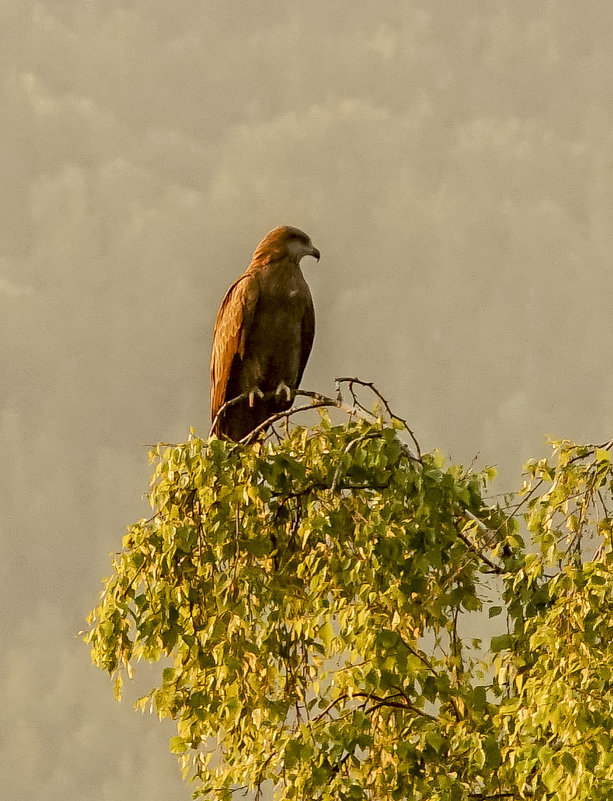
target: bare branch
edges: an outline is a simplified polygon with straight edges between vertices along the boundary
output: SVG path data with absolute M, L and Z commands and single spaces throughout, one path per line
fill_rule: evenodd
M 370 693 L 354 693 L 354 697 L 363 697 L 377 702 L 365 710 L 366 714 L 370 714 L 380 708 L 385 707 L 390 707 L 412 712 L 419 716 L 424 717 L 436 722 L 440 722 L 438 718 L 420 709 L 412 704 L 405 702 L 391 700 L 395 697 L 398 697 L 402 693 L 396 693 L 392 696 L 384 697 L 377 696 Z
M 459 538 L 466 544 L 468 548 L 478 556 L 485 564 L 489 566 L 492 571 L 497 574 L 504 574 L 505 570 L 499 565 L 497 565 L 488 558 L 476 544 L 471 541 L 469 537 L 462 533 L 456 525 L 456 530 Z M 494 533 L 489 529 L 471 512 L 465 509 L 462 511 L 472 520 L 477 523 L 482 530 L 488 533 Z
M 417 456 L 421 459 L 421 452 L 419 444 L 413 432 L 409 426 L 406 420 L 393 412 L 388 402 L 382 394 L 376 387 L 373 382 L 367 382 L 355 377 L 337 377 L 335 380 L 335 387 L 337 391 L 337 397 L 342 398 L 341 384 L 347 383 L 354 399 L 353 387 L 354 383 L 367 388 L 380 400 L 391 419 L 395 419 L 402 423 L 404 427 L 409 434 L 416 448 Z
M 304 390 L 297 390 L 294 395 L 311 398 L 313 402 L 307 406 L 295 407 L 273 414 L 259 425 L 240 442 L 245 443 L 250 441 L 254 435 L 258 434 L 278 420 L 287 418 L 296 413 L 322 407 L 331 407 L 340 409 L 350 415 L 361 413 L 357 408 L 348 406 L 340 401 L 328 397 L 316 392 Z M 212 421 L 209 437 L 212 436 L 219 421 L 226 411 L 249 397 L 249 393 L 242 393 L 222 405 Z M 261 400 L 271 400 L 276 396 L 274 391 L 263 393 Z M 372 419 L 377 419 L 369 414 Z
M 380 708 L 387 707 L 395 708 L 412 712 L 418 716 L 425 717 L 433 721 L 438 721 L 438 718 L 420 709 L 407 701 L 399 701 L 393 700 L 401 696 L 406 697 L 403 693 L 399 692 L 389 696 L 385 697 L 374 695 L 371 693 L 353 693 L 351 697 L 347 694 L 342 695 L 330 702 L 324 710 L 315 718 L 315 722 L 321 720 L 335 706 L 341 702 L 353 698 L 362 698 L 366 699 L 366 703 L 371 700 L 375 702 L 371 707 L 365 709 L 365 713 L 369 714 Z
M 318 408 L 337 406 L 336 402 L 329 399 L 322 401 L 313 401 L 311 404 L 292 408 L 272 415 L 266 420 L 260 424 L 242 439 L 240 441 L 241 444 L 248 444 L 258 436 L 262 432 L 272 425 L 276 421 L 286 418 L 294 414 L 304 411 L 309 411 Z
M 488 801 L 496 799 L 511 798 L 518 798 L 517 794 L 513 792 L 501 792 L 493 794 L 485 795 L 487 794 L 474 793 L 469 795 L 470 798 L 479 799 L 482 801 Z
M 339 703 L 349 698 L 348 694 L 343 694 L 335 699 L 329 703 L 326 707 L 314 720 L 315 723 L 322 719 L 325 715 L 329 713 L 331 709 Z
M 243 400 L 248 399 L 249 393 L 243 393 L 235 397 L 226 402 L 222 405 L 213 419 L 209 434 L 209 438 L 212 436 L 219 421 L 225 412 Z M 265 393 L 264 399 L 267 399 L 267 396 L 272 397 L 273 393 Z
M 390 418 L 400 421 L 413 440 L 416 448 L 415 454 L 410 447 L 398 439 L 399 444 L 406 455 L 414 461 L 421 463 L 421 451 L 414 435 L 404 419 L 394 414 L 385 399 L 371 382 L 364 382 L 356 378 L 340 378 L 335 380 L 335 385 L 337 389 L 337 399 L 309 390 L 296 390 L 294 396 L 310 398 L 312 402 L 310 405 L 297 406 L 274 414 L 260 424 L 241 440 L 241 444 L 249 444 L 262 432 L 279 420 L 287 420 L 295 414 L 319 408 L 336 408 L 352 417 L 363 417 L 372 421 L 376 421 L 377 417 L 358 401 L 352 388 L 353 405 L 348 405 L 343 401 L 339 383 L 351 382 L 368 388 L 381 400 Z M 224 403 L 215 416 L 212 422 L 209 437 L 213 435 L 217 425 L 223 414 L 228 410 L 249 397 L 249 393 L 244 393 Z M 275 397 L 275 391 L 263 393 L 262 400 L 269 400 Z

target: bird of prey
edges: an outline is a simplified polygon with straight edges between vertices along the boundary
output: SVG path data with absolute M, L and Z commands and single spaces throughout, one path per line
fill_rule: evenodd
M 214 425 L 213 433 L 239 441 L 275 413 L 289 408 L 300 383 L 313 342 L 315 321 L 311 293 L 300 268 L 300 261 L 305 255 L 320 259 L 320 253 L 306 233 L 292 226 L 280 226 L 270 231 L 258 245 L 247 269 L 232 285 L 226 294 L 218 312 L 214 328 L 211 367 L 211 414 Z M 224 404 L 240 396 L 244 397 L 218 414 Z

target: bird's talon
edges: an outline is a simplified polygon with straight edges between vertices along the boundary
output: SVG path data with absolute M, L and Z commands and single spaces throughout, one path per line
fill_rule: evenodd
M 249 407 L 252 408 L 254 407 L 256 396 L 260 400 L 262 400 L 264 396 L 263 392 L 258 388 L 256 388 L 249 393 L 248 398 Z
M 292 400 L 292 391 L 285 382 L 281 382 L 277 387 L 275 394 L 275 398 L 278 402 L 284 398 L 288 403 Z

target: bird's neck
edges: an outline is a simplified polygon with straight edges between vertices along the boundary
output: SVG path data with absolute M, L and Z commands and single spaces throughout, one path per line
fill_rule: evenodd
M 268 262 L 257 266 L 254 271 L 258 277 L 258 281 L 262 289 L 267 296 L 280 296 L 293 295 L 296 291 L 304 282 L 304 278 L 300 269 L 299 262 L 294 259 L 282 259 Z
M 262 271 L 268 274 L 285 273 L 291 274 L 300 270 L 299 260 L 293 257 L 287 256 L 276 258 L 268 258 L 265 260 L 258 260 L 254 259 L 249 266 L 250 270 Z

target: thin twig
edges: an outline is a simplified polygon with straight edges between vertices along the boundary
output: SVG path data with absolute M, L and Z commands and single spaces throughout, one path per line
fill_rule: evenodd
M 314 720 L 314 722 L 317 722 L 327 714 L 328 714 L 333 707 L 340 702 L 349 698 L 348 694 L 343 694 L 335 699 L 329 703 L 326 707 Z
M 340 385 L 347 382 L 353 397 L 355 398 L 353 391 L 353 383 L 368 388 L 382 403 L 390 418 L 395 419 L 402 423 L 404 427 L 411 437 L 417 451 L 417 455 L 421 460 L 421 452 L 419 444 L 413 432 L 409 426 L 406 420 L 393 412 L 388 402 L 382 394 L 376 387 L 373 382 L 367 382 L 355 377 L 337 377 L 335 380 L 335 386 L 337 390 L 337 395 L 342 396 Z
M 419 716 L 425 717 L 433 721 L 438 722 L 438 718 L 420 709 L 407 701 L 404 702 L 392 700 L 401 695 L 406 698 L 403 692 L 398 692 L 391 696 L 385 697 L 377 696 L 370 693 L 353 693 L 350 698 L 365 698 L 367 703 L 370 699 L 376 702 L 369 708 L 365 709 L 365 713 L 369 714 L 383 707 L 390 707 L 412 712 Z M 329 703 L 325 709 L 314 719 L 314 722 L 319 722 L 335 706 L 342 701 L 350 699 L 349 694 L 343 694 Z
M 297 412 L 325 406 L 338 408 L 349 414 L 355 414 L 358 410 L 348 406 L 342 402 L 313 391 L 301 390 L 295 390 L 294 396 L 310 397 L 315 402 L 311 406 L 292 408 L 272 415 L 240 441 L 248 440 L 255 433 L 265 429 L 277 420 L 286 418 Z M 245 392 L 227 401 L 222 405 L 213 419 L 209 435 L 212 436 L 220 419 L 225 412 L 242 401 L 249 399 L 250 393 Z M 276 397 L 276 391 L 270 391 L 262 394 L 258 401 L 271 400 Z M 372 415 L 368 414 L 373 419 L 377 419 Z
M 487 794 L 474 793 L 469 795 L 469 798 L 481 799 L 481 801 L 488 801 L 496 799 L 511 798 L 516 798 L 517 794 L 514 792 L 501 792 L 499 793 L 491 794 L 485 795 Z
M 260 433 L 269 427 L 277 421 L 303 411 L 309 411 L 318 408 L 337 406 L 336 402 L 331 399 L 323 401 L 315 401 L 308 405 L 294 407 L 284 411 L 275 413 L 253 429 L 250 433 L 240 440 L 240 444 L 249 444 Z
M 390 700 L 394 697 L 398 697 L 402 693 L 397 693 L 392 696 L 386 697 L 380 697 L 370 693 L 354 693 L 354 697 L 363 697 L 374 700 L 376 703 L 365 711 L 366 715 L 383 707 L 388 707 L 401 709 L 406 711 L 410 711 L 419 716 L 427 718 L 435 722 L 439 722 L 438 718 L 420 709 L 409 703 Z
M 471 540 L 456 527 L 456 531 L 459 537 L 465 544 L 472 551 L 487 565 L 497 574 L 504 574 L 505 570 L 501 566 L 497 565 L 486 556 L 483 553 Z M 467 515 L 473 520 L 478 523 L 482 522 L 467 510 L 464 510 Z M 484 526 L 486 532 L 490 533 L 490 530 Z
M 312 404 L 290 408 L 272 415 L 256 427 L 239 442 L 247 445 L 258 435 L 277 421 L 283 419 L 287 420 L 296 413 L 320 408 L 336 408 L 352 417 L 357 416 L 366 417 L 375 423 L 378 418 L 358 401 L 353 392 L 354 404 L 349 405 L 342 401 L 342 395 L 339 390 L 335 399 L 314 391 L 306 390 L 295 390 L 294 396 L 311 398 Z M 350 381 L 369 388 L 383 403 L 390 417 L 401 422 L 411 437 L 418 453 L 413 452 L 404 442 L 398 441 L 404 453 L 411 459 L 421 463 L 421 452 L 418 442 L 405 420 L 394 414 L 381 394 L 372 383 L 362 381 L 356 378 L 352 379 L 342 378 L 336 380 L 337 390 L 340 383 Z M 218 423 L 222 416 L 228 409 L 249 398 L 249 393 L 242 393 L 222 405 L 212 421 L 209 437 L 213 435 Z M 276 393 L 272 391 L 263 394 L 260 400 L 264 401 L 276 398 Z

